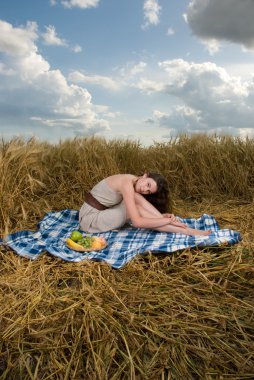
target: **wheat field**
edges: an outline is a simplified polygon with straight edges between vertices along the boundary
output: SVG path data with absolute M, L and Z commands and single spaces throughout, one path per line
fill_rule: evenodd
M 43 380 L 91 380 L 223 380 L 254 379 L 254 140 L 219 136 L 198 135 L 190 137 L 182 135 L 163 143 L 155 143 L 149 147 L 143 147 L 138 141 L 106 140 L 96 137 L 61 141 L 56 144 L 31 140 L 14 139 L 0 142 L 0 230 L 1 236 L 24 229 L 34 230 L 39 220 L 48 212 L 67 208 L 78 209 L 83 202 L 84 193 L 105 176 L 118 173 L 141 174 L 146 171 L 158 171 L 168 179 L 171 191 L 171 205 L 176 215 L 198 217 L 204 212 L 215 216 L 222 228 L 230 228 L 241 232 L 242 242 L 231 247 L 198 249 L 189 249 L 169 255 L 139 255 L 121 270 L 114 270 L 106 264 L 88 261 L 77 263 L 64 262 L 45 253 L 33 262 L 1 247 L 0 285 L 0 379 Z

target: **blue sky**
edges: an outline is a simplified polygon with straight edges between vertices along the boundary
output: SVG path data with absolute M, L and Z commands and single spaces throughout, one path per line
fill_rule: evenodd
M 111 139 L 135 139 L 146 145 L 156 142 L 165 142 L 171 137 L 182 133 L 193 134 L 202 132 L 254 137 L 254 0 L 51 0 L 0 0 L 0 136 L 7 139 L 18 136 L 28 139 L 34 136 L 54 143 L 67 138 L 96 135 Z

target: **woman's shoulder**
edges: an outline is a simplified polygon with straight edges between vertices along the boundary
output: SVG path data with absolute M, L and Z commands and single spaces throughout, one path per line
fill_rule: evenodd
M 112 175 L 106 178 L 106 180 L 118 181 L 131 180 L 136 179 L 136 176 L 132 174 L 122 173 L 123 174 L 118 174 Z
M 118 191 L 122 191 L 123 187 L 124 189 L 125 184 L 132 183 L 134 183 L 136 176 L 131 174 L 127 174 L 123 173 L 125 174 L 118 174 L 112 175 L 108 177 L 105 179 L 108 184 L 115 190 Z

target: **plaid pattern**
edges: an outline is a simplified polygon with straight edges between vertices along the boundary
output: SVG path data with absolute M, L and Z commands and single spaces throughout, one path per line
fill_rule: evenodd
M 139 229 L 131 227 L 92 235 L 102 236 L 107 240 L 108 246 L 103 250 L 86 253 L 82 252 L 77 252 L 68 248 L 65 244 L 65 239 L 70 236 L 71 232 L 79 229 L 78 215 L 78 211 L 66 209 L 58 212 L 51 212 L 47 213 L 38 225 L 38 231 L 22 231 L 8 235 L 4 239 L 0 241 L 0 244 L 5 245 L 15 251 L 21 256 L 32 259 L 36 258 L 44 251 L 64 260 L 78 262 L 87 259 L 106 262 L 114 268 L 119 269 L 125 265 L 139 253 L 143 253 L 148 251 L 165 252 L 172 252 L 184 249 L 190 247 L 198 247 L 219 246 L 224 244 L 231 245 L 241 241 L 241 233 L 227 229 L 220 230 L 218 224 L 213 216 L 205 214 L 197 219 L 192 218 L 180 219 L 190 227 L 204 230 L 211 229 L 212 233 L 208 236 L 188 236 L 181 234 L 159 232 L 145 229 Z

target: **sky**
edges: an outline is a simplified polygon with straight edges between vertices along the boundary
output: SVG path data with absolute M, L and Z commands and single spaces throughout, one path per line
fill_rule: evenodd
M 254 0 L 35 0 L 0 0 L 0 137 L 7 140 L 17 137 L 28 139 L 34 137 L 54 143 L 70 138 L 95 135 L 111 139 L 125 139 L 138 141 L 145 146 L 158 142 L 166 142 L 171 138 L 183 133 L 189 135 L 200 133 L 246 137 L 254 137 Z

